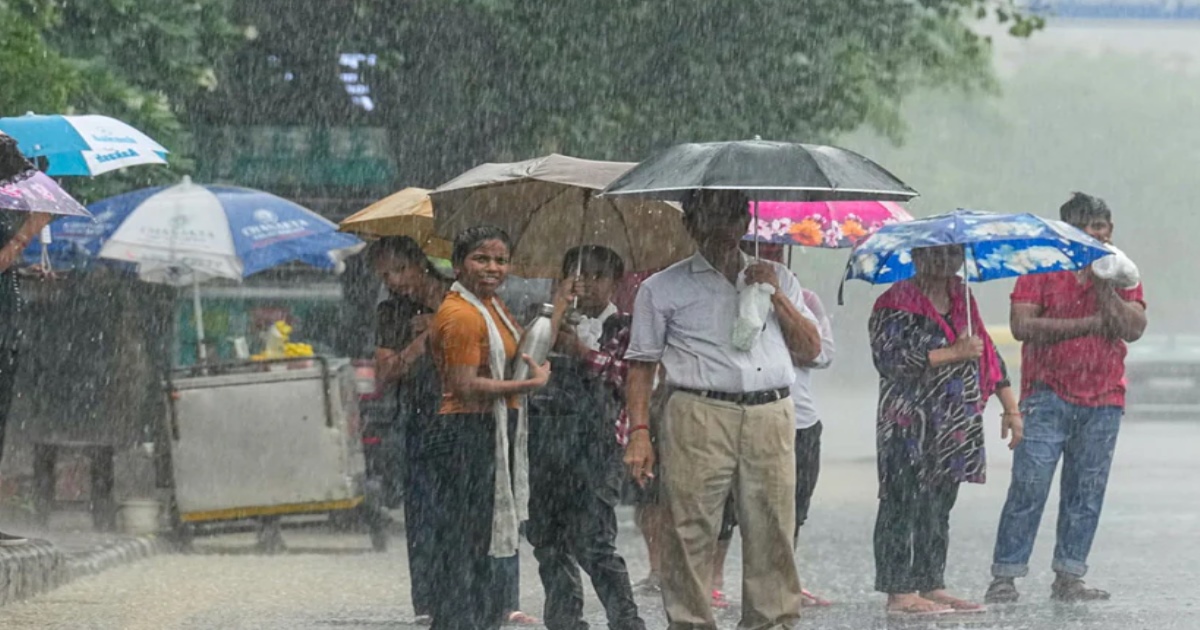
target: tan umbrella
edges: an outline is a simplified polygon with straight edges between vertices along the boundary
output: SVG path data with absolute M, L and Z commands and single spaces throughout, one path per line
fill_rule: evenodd
M 622 256 L 629 272 L 659 269 L 693 254 L 695 247 L 682 222 L 682 212 L 678 205 L 663 201 L 617 197 L 595 197 L 598 192 L 636 164 L 586 160 L 555 154 L 521 162 L 484 164 L 466 172 L 429 193 L 433 201 L 436 235 L 450 239 L 466 227 L 487 224 L 503 228 L 514 240 L 512 273 L 526 278 L 557 278 L 561 273 L 561 262 L 568 248 L 586 244 L 607 246 Z
M 409 236 L 418 242 L 427 255 L 438 258 L 450 258 L 453 243 L 435 235 L 433 211 L 428 189 L 410 187 L 399 191 L 374 203 L 339 223 L 339 230 L 366 237 Z

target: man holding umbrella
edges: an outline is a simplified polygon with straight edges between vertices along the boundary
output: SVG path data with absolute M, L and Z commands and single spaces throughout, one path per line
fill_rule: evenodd
M 661 361 L 673 391 L 657 444 L 662 458 L 662 488 L 670 516 L 663 535 L 663 598 L 671 628 L 715 628 L 710 602 L 712 566 L 725 499 L 733 492 L 744 534 L 743 628 L 782 628 L 798 617 L 802 595 L 792 552 L 795 495 L 794 410 L 788 391 L 796 376 L 793 366 L 811 363 L 821 352 L 821 339 L 814 315 L 805 306 L 799 281 L 783 264 L 752 260 L 738 249 L 750 221 L 747 195 L 735 190 L 696 190 L 684 196 L 684 223 L 699 247 L 697 253 L 645 281 L 635 301 L 630 345 L 624 358 L 630 362 L 627 391 L 631 428 L 626 460 L 636 481 L 643 484 L 650 476 L 655 457 L 649 434 L 649 403 L 656 370 Z M 739 291 L 756 283 L 771 287 L 771 310 L 756 341 L 746 350 L 735 349 L 731 335 L 738 315 Z

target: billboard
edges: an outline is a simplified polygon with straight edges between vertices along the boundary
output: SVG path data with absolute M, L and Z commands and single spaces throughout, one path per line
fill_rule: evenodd
M 1200 0 L 1030 0 L 1027 5 L 1030 11 L 1049 17 L 1084 19 L 1140 20 L 1200 20 Z

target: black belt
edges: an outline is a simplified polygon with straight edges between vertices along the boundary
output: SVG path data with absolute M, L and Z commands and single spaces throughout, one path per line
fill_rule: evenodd
M 735 393 L 677 388 L 680 391 L 705 398 L 736 404 L 742 406 L 754 406 L 772 403 L 787 398 L 790 394 L 789 388 L 783 388 L 743 393 Z

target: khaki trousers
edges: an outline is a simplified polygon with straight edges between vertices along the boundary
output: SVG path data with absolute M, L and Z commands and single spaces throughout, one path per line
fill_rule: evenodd
M 735 494 L 743 545 L 742 618 L 738 627 L 747 630 L 788 627 L 798 618 L 801 604 L 801 588 L 793 556 L 793 534 L 795 515 L 794 409 L 790 398 L 759 406 L 741 406 L 676 391 L 669 400 L 658 446 L 661 459 L 663 502 L 670 514 L 663 535 L 662 561 L 663 598 L 671 629 L 716 628 L 711 607 L 711 582 L 717 539 L 724 504 L 732 489 Z

